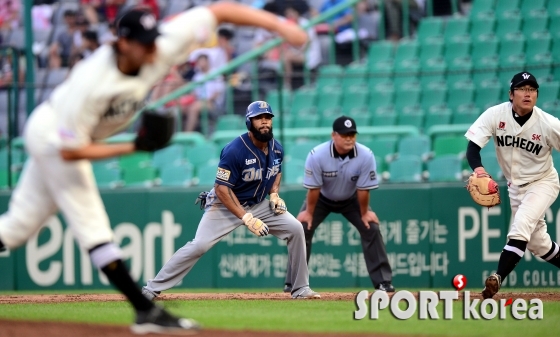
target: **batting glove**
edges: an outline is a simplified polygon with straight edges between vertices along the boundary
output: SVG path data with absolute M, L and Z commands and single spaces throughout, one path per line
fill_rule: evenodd
M 258 236 L 264 236 L 268 235 L 269 229 L 267 225 L 262 221 L 260 219 L 256 218 L 250 213 L 246 213 L 242 218 L 242 219 L 244 223 L 248 228 L 253 233 Z
M 270 196 L 270 206 L 275 215 L 283 214 L 286 213 L 287 209 L 286 205 L 284 201 L 284 200 L 279 197 L 278 193 L 271 193 Z

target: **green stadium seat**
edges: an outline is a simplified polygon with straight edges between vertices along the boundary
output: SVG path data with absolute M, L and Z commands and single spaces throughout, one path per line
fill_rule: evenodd
M 431 182 L 443 182 L 462 181 L 462 160 L 458 156 L 454 155 L 443 155 L 445 156 L 440 156 L 433 159 L 428 162 L 427 165 L 429 176 L 428 180 Z
M 520 11 L 523 13 L 529 13 L 532 11 L 537 10 L 541 10 L 546 8 L 547 1 L 549 2 L 553 2 L 556 0 L 522 0 L 521 3 L 520 7 Z
M 347 88 L 353 86 L 357 86 L 366 85 L 368 78 L 368 69 L 367 65 L 363 64 L 350 64 L 346 69 L 342 82 L 342 87 Z
M 242 130 L 246 128 L 245 123 L 245 118 L 242 116 L 234 114 L 228 114 L 220 116 L 217 122 L 216 129 L 217 131 L 234 130 Z M 273 111 L 276 112 L 276 111 L 273 107 Z M 288 108 L 285 105 L 284 108 Z
M 363 142 L 359 140 L 357 141 L 371 149 L 375 156 L 384 159 L 390 157 L 396 153 L 396 148 L 398 140 L 398 136 L 383 136 L 376 139 L 368 140 Z
M 472 40 L 477 39 L 481 37 L 488 36 L 493 36 L 494 32 L 494 27 L 496 23 L 495 18 L 491 17 L 480 17 L 471 19 L 470 33 Z
M 9 185 L 8 170 L 6 169 L 0 169 L 0 189 L 4 190 L 5 189 L 9 189 Z
M 487 144 L 483 147 L 482 147 L 480 152 L 481 156 L 482 157 L 487 155 L 491 155 L 496 156 L 495 148 L 493 139 L 491 138 Z
M 503 102 L 506 99 L 501 97 L 502 85 L 499 83 L 488 83 L 481 86 L 476 87 L 475 92 L 475 104 L 483 111 L 492 106 Z
M 371 116 L 369 115 L 368 108 L 367 106 L 363 106 L 361 107 L 357 107 L 350 109 L 346 115 L 353 118 L 358 126 L 369 126 L 371 121 Z
M 161 168 L 167 166 L 171 166 L 180 164 L 183 160 L 184 150 L 183 146 L 179 144 L 173 144 L 165 148 L 157 151 L 153 152 L 152 166 L 157 168 Z
M 109 158 L 100 160 L 91 161 L 92 167 L 94 171 L 97 169 L 104 169 L 119 168 L 119 158 L 117 157 L 111 157 L 113 158 Z
M 319 67 L 317 79 L 317 86 L 319 89 L 323 88 L 327 86 L 340 86 L 344 72 L 344 70 L 341 66 L 337 65 L 323 65 L 325 66 Z
M 560 81 L 554 81 L 552 82 L 539 82 L 539 86 L 538 105 L 542 105 L 544 103 L 551 102 L 555 102 L 559 101 L 560 85 Z
M 218 164 L 219 163 L 215 160 L 196 166 L 196 179 L 194 179 L 197 185 L 202 186 L 208 186 L 210 187 L 214 185 L 216 178 Z
M 552 153 L 552 158 L 553 164 L 557 171 L 560 171 L 560 153 L 557 151 L 553 150 Z
M 351 110 L 355 108 L 360 108 L 368 105 L 369 92 L 368 88 L 364 86 L 352 86 L 350 87 L 344 87 L 344 91 L 341 105 L 343 113 L 346 113 Z
M 470 57 L 470 54 L 472 42 L 469 37 L 459 40 L 450 41 L 445 44 L 444 53 L 444 58 L 448 64 L 454 60 L 458 58 L 463 59 Z
M 422 162 L 419 156 L 409 155 L 404 156 L 399 156 L 399 158 L 389 163 L 389 172 L 390 176 L 389 181 L 397 183 L 414 182 L 420 182 L 422 179 Z
M 510 83 L 513 75 L 525 69 L 526 62 L 524 54 L 517 54 L 507 55 L 507 54 L 500 57 L 500 68 L 498 72 L 498 79 L 500 84 L 507 87 Z
M 552 38 L 549 32 L 544 34 L 539 34 L 526 41 L 525 49 L 525 53 L 529 56 L 530 55 L 549 54 L 552 46 Z
M 444 39 L 447 43 L 452 42 L 458 40 L 462 40 L 469 36 L 470 20 L 466 17 L 461 17 L 457 18 L 453 18 L 448 20 L 444 30 Z
M 392 60 L 394 56 L 395 48 L 395 44 L 391 41 L 385 40 L 377 41 L 370 44 L 368 51 L 368 65 L 371 70 L 371 66 L 376 63 L 382 61 Z
M 266 96 L 266 100 L 270 105 L 275 112 L 279 111 L 281 107 L 283 111 L 289 111 L 291 104 L 291 91 L 287 89 L 282 89 L 282 105 L 280 105 L 280 95 L 278 90 L 272 89 L 267 92 Z
M 465 83 L 470 83 L 472 78 L 473 65 L 472 61 L 470 57 L 462 58 L 457 58 L 447 63 L 447 71 L 445 80 L 449 88 L 451 88 L 457 85 L 461 85 Z
M 510 34 L 504 39 L 500 42 L 498 55 L 501 57 L 524 54 L 525 48 L 525 36 L 518 34 Z
M 282 169 L 282 183 L 289 185 L 302 185 L 305 172 L 305 160 L 295 159 L 284 161 Z
M 479 39 L 473 39 L 471 56 L 475 65 L 484 59 L 491 57 L 498 54 L 499 41 L 496 37 L 492 36 L 490 37 L 486 37 Z
M 117 168 L 110 168 L 102 166 L 97 166 L 99 167 L 94 167 L 93 171 L 97 186 L 100 188 L 115 188 L 123 186 L 123 182 L 121 178 L 121 169 Z
M 420 44 L 415 40 L 402 40 L 397 46 L 395 54 L 395 64 L 399 64 L 405 61 L 417 59 L 419 56 L 420 48 Z
M 319 91 L 317 101 L 317 110 L 319 114 L 322 114 L 324 110 L 331 108 L 340 106 L 341 101 L 343 92 L 340 88 L 336 87 L 329 86 L 325 87 Z
M 324 110 L 320 116 L 319 114 L 319 122 L 318 126 L 321 127 L 332 127 L 332 125 L 333 121 L 341 115 L 343 114 L 341 108 L 339 107 L 333 107 Z
M 160 170 L 160 186 L 168 187 L 171 186 L 181 186 L 185 187 L 191 185 L 194 174 L 194 167 L 191 163 L 186 163 L 181 165 L 173 165 L 162 167 Z
M 506 11 L 519 9 L 521 4 L 521 0 L 496 0 L 495 9 L 495 13 L 505 12 Z
M 406 136 L 399 140 L 397 149 L 399 157 L 411 155 L 420 157 L 424 160 L 430 156 L 431 146 L 431 140 L 428 136 L 424 135 L 416 135 L 414 136 Z
M 497 0 L 473 0 L 471 9 L 470 14 L 469 12 L 471 18 L 483 17 L 490 16 L 494 14 L 494 9 L 496 1 Z
M 539 103 L 538 105 L 546 112 L 550 114 L 555 117 L 560 119 L 560 102 L 556 101 L 548 101 L 550 102 Z
M 123 169 L 122 173 L 124 185 L 124 187 L 150 187 L 154 186 L 155 180 L 157 176 L 156 168 L 151 167 L 139 167 L 135 168 L 129 168 Z
M 420 46 L 419 58 L 421 63 L 423 63 L 430 59 L 443 57 L 444 46 L 445 46 L 443 39 L 438 40 L 433 40 L 424 42 Z
M 397 125 L 410 125 L 420 129 L 424 126 L 424 118 L 426 114 L 419 106 L 407 106 L 398 112 L 398 120 Z
M 534 11 L 525 15 L 523 20 L 522 31 L 526 38 L 531 39 L 534 33 L 539 33 L 546 32 L 548 27 L 548 23 L 549 19 L 547 11 Z
M 302 87 L 293 93 L 292 105 L 290 110 L 292 115 L 300 115 L 300 113 L 309 113 L 315 110 L 316 101 L 317 95 L 317 91 L 313 88 Z
M 203 144 L 202 144 L 189 148 L 185 149 L 185 157 L 188 161 L 190 163 L 197 167 L 198 166 L 206 163 L 211 160 L 218 158 L 219 156 L 218 150 L 215 144 L 208 142 Z
M 426 111 L 433 107 L 440 107 L 445 105 L 447 96 L 447 87 L 445 84 L 441 85 L 434 85 L 427 86 L 423 86 L 422 88 L 420 99 L 420 106 Z
M 483 154 L 481 152 L 481 161 L 483 166 L 488 173 L 496 180 L 503 180 L 503 174 L 500 166 L 499 165 L 495 151 L 494 151 Z M 488 143 L 485 148 L 492 144 Z M 493 149 L 493 146 L 490 147 Z
M 527 60 L 525 69 L 530 72 L 538 79 L 539 83 L 542 83 L 547 81 L 552 80 L 553 59 L 551 54 L 539 54 L 537 55 L 531 55 L 529 59 Z
M 560 38 L 560 13 L 559 13 L 554 16 L 550 17 L 550 22 L 548 31 L 551 35 L 553 39 Z
M 152 164 L 152 154 L 145 152 L 135 152 L 135 153 L 119 157 L 119 167 L 124 170 L 134 168 L 141 168 L 150 167 Z
M 494 82 L 498 81 L 497 77 L 497 73 L 499 64 L 498 55 L 494 55 L 489 57 L 480 59 L 475 62 L 473 59 L 473 69 L 472 78 L 473 82 L 476 86 L 480 86 L 490 82 Z
M 370 87 L 370 92 L 369 94 L 372 99 L 372 105 L 383 106 L 392 105 L 394 97 L 395 91 L 393 85 L 381 85 L 377 87 Z
M 391 126 L 396 125 L 397 121 L 398 114 L 397 113 L 392 105 L 386 106 L 375 106 L 372 111 L 372 108 L 370 108 L 370 113 L 372 117 L 371 122 L 373 126 Z
M 462 85 L 457 85 L 450 88 L 448 93 L 446 106 L 454 110 L 461 106 L 465 106 L 471 104 L 474 100 L 474 96 L 475 88 L 473 84 L 466 83 Z
M 433 17 L 428 17 L 421 19 L 417 31 L 417 39 L 422 43 L 436 39 L 440 39 L 443 35 L 444 21 L 441 17 L 431 16 Z
M 295 116 L 293 121 L 292 122 L 292 127 L 295 128 L 313 128 L 318 127 L 320 116 L 317 114 L 305 114 L 307 115 L 303 115 Z
M 435 125 L 441 125 L 450 124 L 452 116 L 453 115 L 452 110 L 443 106 L 437 106 L 429 108 L 425 111 L 427 111 L 424 122 L 423 129 L 426 131 L 431 127 Z
M 547 10 L 548 12 L 551 17 L 558 16 L 560 16 L 560 2 L 552 0 L 550 0 L 548 1 Z
M 477 107 L 473 105 L 464 105 L 457 108 L 454 112 L 452 119 L 452 124 L 471 124 L 478 118 L 482 111 L 482 110 Z
M 413 84 L 419 84 L 419 80 L 420 64 L 418 59 L 411 59 L 398 64 L 395 67 L 393 81 L 395 88 L 398 90 L 406 86 Z
M 522 17 L 520 11 L 510 11 L 506 12 L 498 18 L 495 31 L 495 34 L 500 40 L 513 33 L 521 32 L 522 24 Z
M 447 66 L 445 60 L 441 57 L 437 57 L 439 58 L 435 58 L 424 60 L 421 65 L 421 71 L 419 79 L 422 87 L 427 87 L 436 84 L 440 85 L 445 85 L 445 78 Z
M 296 159 L 305 161 L 310 151 L 315 147 L 321 143 L 321 142 L 313 140 L 308 140 L 292 143 L 289 147 L 285 148 L 286 160 L 292 160 Z M 333 121 L 331 119 L 331 127 Z
M 418 85 L 408 85 L 401 88 L 400 90 L 396 91 L 395 104 L 395 108 L 400 113 L 405 107 L 412 106 L 416 106 L 420 103 L 421 87 Z
M 379 81 L 391 81 L 393 77 L 394 69 L 394 60 L 383 60 L 381 61 L 377 61 L 374 63 L 370 63 L 368 67 L 369 67 L 369 75 L 367 80 L 370 84 L 370 86 Z
M 435 137 L 433 144 L 433 150 L 436 158 L 437 157 L 450 154 L 462 156 L 465 154 L 468 142 L 462 134 L 457 136 L 439 136 Z

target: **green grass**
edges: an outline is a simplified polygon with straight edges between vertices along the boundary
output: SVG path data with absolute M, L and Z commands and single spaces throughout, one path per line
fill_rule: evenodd
M 454 303 L 452 320 L 443 320 L 443 301 L 438 306 L 440 320 L 419 320 L 417 314 L 410 320 L 402 321 L 395 318 L 386 310 L 381 311 L 379 320 L 369 320 L 369 314 L 362 320 L 354 320 L 353 315 L 356 308 L 354 302 L 316 300 L 312 301 L 224 300 L 159 301 L 174 314 L 193 318 L 201 322 L 205 328 L 235 330 L 257 330 L 326 333 L 376 333 L 406 335 L 447 336 L 487 336 L 497 337 L 558 336 L 560 332 L 560 302 L 544 302 L 544 319 L 516 321 L 509 315 L 503 322 L 497 318 L 490 320 L 463 320 L 463 301 Z M 134 319 L 130 305 L 125 302 L 73 302 L 75 303 L 39 304 L 8 304 L 0 305 L 0 319 L 65 321 L 106 324 L 127 325 Z M 225 292 L 263 292 L 264 289 L 221 289 Z M 202 292 L 217 292 L 217 289 L 198 289 Z M 519 289 L 520 292 L 537 292 L 533 289 Z M 358 291 L 358 289 L 344 289 L 343 291 Z M 555 291 L 548 287 L 542 291 Z M 323 291 L 336 289 L 319 289 Z

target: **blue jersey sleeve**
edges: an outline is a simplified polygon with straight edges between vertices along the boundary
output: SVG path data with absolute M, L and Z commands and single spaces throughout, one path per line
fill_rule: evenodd
M 234 147 L 231 146 L 233 142 L 225 147 L 222 151 L 220 155 L 220 160 L 217 171 L 215 183 L 217 184 L 229 186 L 230 188 L 235 187 L 241 177 L 239 161 L 237 157 L 238 151 L 234 151 Z
M 279 142 L 275 140 L 274 149 L 274 151 L 278 159 L 280 159 L 279 171 L 277 172 L 282 173 L 282 169 L 284 157 L 284 151 L 282 146 Z

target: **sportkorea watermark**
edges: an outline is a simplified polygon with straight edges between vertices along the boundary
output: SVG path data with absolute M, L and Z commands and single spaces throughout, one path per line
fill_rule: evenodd
M 405 290 L 395 292 L 391 298 L 386 291 L 376 291 L 370 294 L 367 290 L 360 291 L 355 298 L 355 303 L 357 308 L 354 312 L 354 320 L 363 320 L 368 314 L 368 305 L 366 301 L 369 297 L 369 319 L 378 320 L 380 311 L 387 310 L 397 319 L 406 320 L 416 315 L 421 320 L 436 320 L 441 319 L 437 309 L 442 300 L 443 306 L 443 319 L 448 320 L 454 319 L 453 306 L 453 301 L 461 298 L 463 302 L 462 309 L 462 319 L 467 320 L 471 319 L 476 320 L 484 319 L 489 320 L 493 319 L 506 320 L 508 310 L 514 320 L 542 320 L 544 316 L 543 300 L 536 298 L 528 300 L 520 298 L 516 299 L 510 298 L 501 300 L 472 298 L 470 291 L 464 291 L 460 297 L 460 292 L 466 285 L 467 281 L 465 275 L 456 275 L 452 281 L 457 291 L 419 291 L 417 295 Z M 401 301 L 407 305 L 403 310 L 400 305 Z

